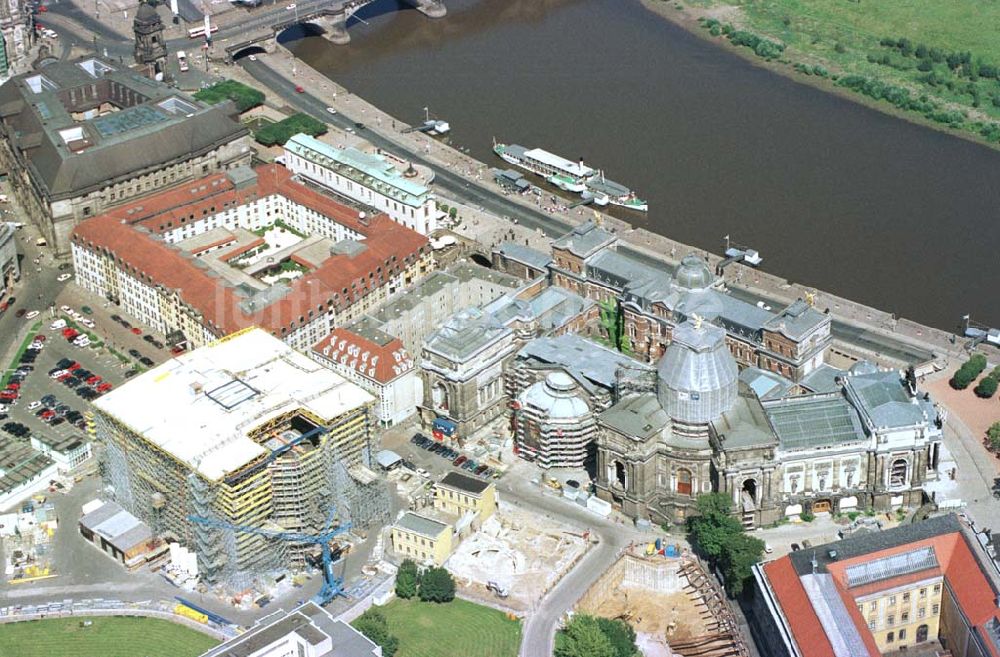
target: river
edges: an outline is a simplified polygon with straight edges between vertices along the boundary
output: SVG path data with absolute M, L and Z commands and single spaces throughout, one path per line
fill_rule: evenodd
M 448 17 L 433 21 L 412 10 L 398 10 L 394 0 L 382 0 L 367 7 L 349 27 L 352 44 L 336 47 L 321 37 L 290 33 L 287 45 L 303 61 L 397 117 L 412 123 L 422 120 L 424 107 L 452 124 L 452 141 L 493 167 L 502 163 L 491 151 L 492 138 L 547 149 L 571 159 L 580 158 L 640 192 L 651 203 L 649 215 L 619 211 L 617 216 L 683 242 L 719 253 L 725 234 L 762 252 L 764 270 L 940 328 L 954 329 L 961 314 L 1000 327 L 997 285 L 997 251 L 1000 246 L 1000 152 L 884 114 L 760 68 L 644 9 L 637 0 L 447 0 Z

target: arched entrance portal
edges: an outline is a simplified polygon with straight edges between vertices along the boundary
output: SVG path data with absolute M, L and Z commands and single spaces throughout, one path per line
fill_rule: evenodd
M 676 493 L 683 495 L 692 495 L 692 475 L 691 471 L 685 468 L 682 468 L 677 471 L 676 480 Z
M 916 633 L 916 642 L 921 643 L 927 641 L 928 637 L 928 625 L 925 624 L 918 627 Z
M 616 460 L 613 462 L 611 476 L 612 474 L 613 483 L 617 483 L 622 488 L 627 490 L 628 484 L 625 464 L 620 461 Z
M 754 508 L 757 502 L 757 485 L 755 479 L 745 479 L 742 485 L 741 492 L 741 501 L 744 508 Z

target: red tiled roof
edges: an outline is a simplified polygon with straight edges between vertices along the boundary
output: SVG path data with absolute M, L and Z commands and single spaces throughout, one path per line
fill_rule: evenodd
M 765 564 L 764 569 L 768 580 L 800 649 L 804 657 L 836 657 L 832 646 L 822 631 L 819 618 L 815 612 L 789 557 L 785 557 Z
M 217 333 L 225 333 L 256 325 L 281 336 L 282 328 L 290 331 L 310 321 L 310 310 L 315 315 L 326 311 L 330 305 L 341 309 L 361 299 L 402 270 L 427 247 L 427 238 L 379 213 L 362 223 L 355 211 L 293 180 L 287 171 L 275 164 L 256 168 L 258 183 L 238 191 L 223 174 L 216 174 L 117 208 L 79 224 L 74 231 L 73 241 L 114 254 L 120 265 L 148 283 L 179 291 L 182 300 L 197 310 Z M 244 313 L 238 305 L 241 300 L 230 287 L 177 250 L 150 235 L 175 228 L 193 214 L 196 220 L 203 218 L 202 210 L 222 212 L 225 203 L 242 204 L 270 194 L 280 195 L 347 226 L 364 236 L 364 249 L 353 255 L 339 254 L 329 257 L 319 267 L 296 280 L 287 295 L 253 314 Z M 136 224 L 146 227 L 148 231 L 136 230 Z
M 856 605 L 856 599 L 875 593 L 940 575 L 944 577 L 955 599 L 972 626 L 979 627 L 998 616 L 994 590 L 962 533 L 954 531 L 827 564 L 826 569 L 832 577 L 848 611 L 872 655 L 879 655 L 875 641 Z M 833 650 L 824 633 L 790 558 L 786 556 L 764 566 L 764 570 L 800 649 L 805 657 L 832 657 Z M 847 586 L 846 570 L 851 566 L 918 549 L 924 547 L 933 547 L 939 567 L 890 578 L 851 588 Z
M 313 350 L 324 357 L 342 364 L 358 372 L 363 376 L 381 383 L 387 383 L 413 369 L 414 363 L 400 339 L 394 338 L 383 345 L 379 344 L 345 328 L 337 328 L 315 345 Z

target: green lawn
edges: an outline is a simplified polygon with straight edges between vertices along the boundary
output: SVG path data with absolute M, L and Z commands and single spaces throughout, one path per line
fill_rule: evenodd
M 503 612 L 458 599 L 444 604 L 426 603 L 415 600 L 396 599 L 381 609 L 387 620 L 390 630 L 399 640 L 399 649 L 395 657 L 517 657 L 522 632 L 520 621 L 510 621 Z
M 0 624 L 0 657 L 24 657 L 30 655 L 45 657 L 196 657 L 219 643 L 215 639 L 184 626 L 160 619 L 133 617 L 74 617 Z M 90 627 L 80 627 L 82 620 L 93 621 Z

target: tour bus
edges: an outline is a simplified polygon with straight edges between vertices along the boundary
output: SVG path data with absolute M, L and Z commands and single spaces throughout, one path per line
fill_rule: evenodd
M 189 68 L 186 55 L 184 51 L 178 51 L 176 54 L 178 61 L 179 65 L 179 69 L 181 72 L 185 72 L 189 70 Z
M 202 26 L 196 27 L 189 30 L 189 38 L 193 39 L 205 36 L 205 30 L 203 24 Z M 213 34 L 219 30 L 218 26 L 212 24 L 210 31 Z

